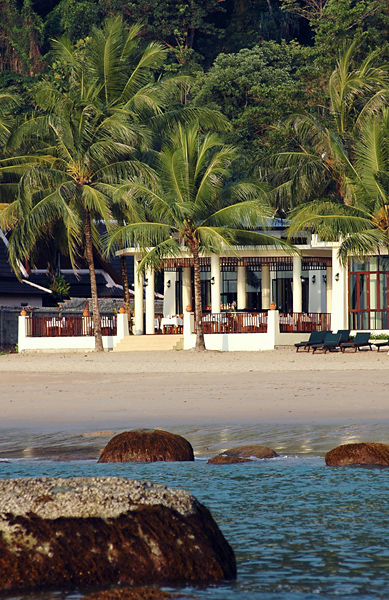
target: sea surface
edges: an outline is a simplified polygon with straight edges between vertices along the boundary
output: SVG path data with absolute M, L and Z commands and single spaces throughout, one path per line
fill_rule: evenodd
M 195 463 L 111 464 L 97 464 L 97 457 L 107 441 L 123 429 L 100 432 L 85 429 L 60 431 L 48 427 L 39 431 L 23 428 L 0 430 L 0 477 L 85 476 L 116 476 L 147 481 L 189 491 L 208 507 L 235 552 L 238 565 L 238 578 L 236 582 L 224 582 L 207 586 L 164 587 L 169 591 L 203 600 L 282 600 L 351 599 L 368 600 L 389 598 L 389 468 L 330 468 L 325 466 L 324 454 L 338 444 L 362 441 L 389 442 L 389 420 L 379 423 L 330 423 L 323 425 L 283 423 L 169 427 L 170 431 L 181 434 L 191 442 L 197 455 Z M 208 458 L 231 446 L 255 443 L 271 446 L 280 454 L 279 458 L 235 465 L 207 465 Z M 94 590 L 77 589 L 66 592 L 51 590 L 4 596 L 16 600 L 79 600 L 85 594 Z

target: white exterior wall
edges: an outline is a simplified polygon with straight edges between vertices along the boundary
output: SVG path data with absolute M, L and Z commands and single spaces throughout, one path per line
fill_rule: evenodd
M 164 271 L 164 290 L 163 313 L 164 317 L 172 316 L 176 313 L 175 302 L 175 286 L 177 279 L 177 273 L 169 271 Z
M 318 269 L 312 270 L 312 268 L 309 272 L 309 303 L 308 312 L 315 313 L 327 312 L 326 284 L 322 276 L 326 274 L 326 271 Z M 313 277 L 315 277 L 315 282 L 312 281 Z

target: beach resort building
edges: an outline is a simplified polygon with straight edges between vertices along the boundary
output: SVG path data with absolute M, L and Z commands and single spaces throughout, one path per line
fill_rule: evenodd
M 299 254 L 292 255 L 269 247 L 248 246 L 236 247 L 236 254 L 206 255 L 201 256 L 201 289 L 204 331 L 207 347 L 215 349 L 257 350 L 291 343 L 314 330 L 389 331 L 389 256 L 371 256 L 362 262 L 352 258 L 347 266 L 343 266 L 338 257 L 339 244 L 323 242 L 315 235 L 305 234 L 294 242 Z M 193 260 L 184 248 L 181 256 L 163 260 L 164 299 L 162 320 L 158 323 L 154 305 L 154 273 L 150 271 L 142 278 L 137 278 L 137 266 L 141 257 L 137 248 L 127 248 L 117 253 L 134 257 L 135 279 L 134 285 L 135 299 L 134 335 L 184 332 L 184 348 L 194 347 L 193 290 Z M 285 234 L 284 222 L 276 222 L 272 234 L 281 237 Z

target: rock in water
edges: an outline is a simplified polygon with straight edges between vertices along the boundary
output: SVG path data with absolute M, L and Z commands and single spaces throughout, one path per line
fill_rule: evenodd
M 270 448 L 258 445 L 247 445 L 245 446 L 237 447 L 227 450 L 221 454 L 214 457 L 208 460 L 208 464 L 231 464 L 250 461 L 251 458 L 266 459 L 277 457 L 279 456 L 275 451 Z
M 253 462 L 251 459 L 247 458 L 243 458 L 236 456 L 228 456 L 221 454 L 211 458 L 206 462 L 209 464 L 233 464 L 242 463 Z
M 328 466 L 366 465 L 370 465 L 389 466 L 389 445 L 378 443 L 352 443 L 338 446 L 327 453 L 325 457 L 325 461 Z
M 153 588 L 139 587 L 130 588 L 130 587 L 123 588 L 112 590 L 106 590 L 83 597 L 82 600 L 170 600 L 178 597 L 162 590 Z M 179 598 L 182 600 L 183 597 L 180 593 Z
M 187 492 L 127 479 L 91 477 L 87 478 L 41 478 L 0 480 L 0 591 L 20 588 L 49 587 L 60 588 L 82 586 L 110 585 L 119 582 L 125 584 L 162 584 L 187 581 L 214 581 L 236 578 L 236 566 L 234 554 L 208 510 Z
M 104 463 L 109 462 L 145 462 L 168 461 L 194 461 L 194 455 L 192 446 L 186 439 L 179 435 L 174 434 L 161 430 L 153 430 L 141 429 L 124 432 L 117 435 L 108 442 L 102 453 L 98 462 Z

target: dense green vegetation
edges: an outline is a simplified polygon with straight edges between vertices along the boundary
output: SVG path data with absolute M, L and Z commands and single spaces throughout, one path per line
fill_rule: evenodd
M 343 234 L 342 257 L 369 252 L 389 241 L 388 124 L 389 0 L 148 0 L 133 2 L 121 0 L 1 0 L 0 11 L 0 226 L 10 231 L 10 261 L 17 273 L 21 261 L 33 261 L 42 248 L 54 247 L 69 254 L 74 262 L 83 254 L 90 268 L 97 349 L 102 349 L 92 249 L 105 250 L 96 225 L 104 222 L 113 247 L 133 241 L 145 249 L 156 244 L 156 250 L 146 255 L 141 268 L 179 251 L 179 242 L 188 245 L 194 258 L 203 247 L 214 253 L 245 235 L 265 216 L 292 216 L 291 235 L 308 228 L 330 241 Z

